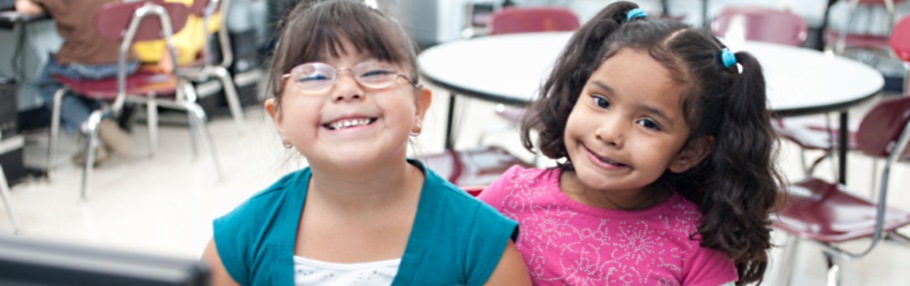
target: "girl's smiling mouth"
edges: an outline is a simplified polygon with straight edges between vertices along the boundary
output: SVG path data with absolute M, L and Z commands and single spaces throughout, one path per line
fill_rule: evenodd
M 365 126 L 373 123 L 378 119 L 370 117 L 370 118 L 363 117 L 361 118 L 346 118 L 337 120 L 327 123 L 323 124 L 322 126 L 330 130 L 339 130 L 356 127 Z
M 631 167 L 629 165 L 609 159 L 605 157 L 601 157 L 585 146 L 583 147 L 587 154 L 590 160 L 591 161 L 605 169 L 611 169 Z

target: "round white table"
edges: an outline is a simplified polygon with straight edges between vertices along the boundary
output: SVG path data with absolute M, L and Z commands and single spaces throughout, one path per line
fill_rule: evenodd
M 546 78 L 561 51 L 571 34 L 563 32 L 551 33 L 533 33 L 492 36 L 468 40 L 455 41 L 432 47 L 420 54 L 419 61 L 423 76 L 433 83 L 456 93 L 501 103 L 520 105 L 525 104 L 536 97 L 540 86 Z M 744 50 L 754 55 L 762 65 L 767 85 L 769 107 L 775 116 L 791 116 L 844 110 L 879 93 L 885 82 L 880 72 L 866 65 L 843 57 L 826 55 L 815 50 L 758 42 L 727 43 L 732 51 Z
M 422 75 L 433 84 L 451 91 L 446 140 L 446 148 L 451 148 L 451 128 L 455 94 L 463 95 L 506 104 L 523 105 L 536 98 L 538 91 L 571 34 L 567 32 L 548 32 L 501 35 L 449 42 L 429 48 L 418 55 Z M 840 126 L 847 126 L 847 108 L 878 95 L 883 88 L 884 80 L 880 72 L 866 65 L 843 57 L 828 55 L 815 50 L 758 42 L 726 42 L 733 52 L 743 50 L 752 53 L 763 66 L 770 109 L 773 116 L 780 117 L 829 112 L 840 112 Z M 845 178 L 846 148 L 839 151 L 841 169 L 841 182 Z M 847 140 L 846 129 L 842 128 L 841 141 Z M 841 142 L 840 146 L 846 146 L 846 142 Z

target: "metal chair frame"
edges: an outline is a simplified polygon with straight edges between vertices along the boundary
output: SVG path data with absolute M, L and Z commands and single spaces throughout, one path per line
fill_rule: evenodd
M 212 56 L 212 48 L 210 44 L 211 35 L 208 31 L 209 22 L 212 15 L 217 11 L 221 13 L 222 17 L 227 14 L 227 9 L 230 4 L 230 0 L 194 0 L 190 13 L 202 17 L 203 21 L 202 29 L 205 36 L 204 57 L 204 61 L 201 65 L 195 66 L 177 66 L 176 71 L 179 75 L 187 78 L 196 83 L 204 82 L 213 77 L 217 78 L 220 82 L 231 113 L 236 125 L 242 130 L 244 123 L 244 118 L 242 109 L 233 79 L 228 69 L 233 60 L 233 54 L 230 45 L 230 38 L 225 20 L 220 21 L 218 35 L 219 45 L 222 55 L 222 59 L 220 63 L 213 63 Z

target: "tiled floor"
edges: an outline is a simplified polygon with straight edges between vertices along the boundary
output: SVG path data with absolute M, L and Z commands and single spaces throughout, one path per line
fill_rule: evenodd
M 68 154 L 73 154 L 76 143 L 74 137 L 67 137 L 61 145 L 61 155 L 51 179 L 36 178 L 12 187 L 12 200 L 21 225 L 21 236 L 54 240 L 184 258 L 196 258 L 211 235 L 210 220 L 228 211 L 250 195 L 264 188 L 284 173 L 304 165 L 304 161 L 282 148 L 269 119 L 256 107 L 246 108 L 246 123 L 239 129 L 229 117 L 219 117 L 209 123 L 224 170 L 224 177 L 219 179 L 206 149 L 201 149 L 197 159 L 192 157 L 187 128 L 178 126 L 161 127 L 160 153 L 154 158 L 147 158 L 146 127 L 137 124 L 133 133 L 136 143 L 132 157 L 125 159 L 117 158 L 95 169 L 87 201 L 80 200 L 78 190 L 82 170 L 70 163 Z M 860 262 L 843 263 L 845 285 L 910 285 L 910 272 L 901 269 L 910 269 L 910 248 L 883 244 Z M 457 147 L 466 147 L 476 144 L 479 126 L 487 126 L 499 120 L 493 114 L 493 104 L 475 100 L 460 100 L 462 125 Z M 414 146 L 414 152 L 435 152 L 442 151 L 447 92 L 435 90 L 434 103 L 425 122 L 427 127 Z M 803 243 L 794 270 L 794 285 L 823 285 L 824 265 L 818 248 Z M 894 171 L 892 185 L 894 206 L 910 211 L 910 197 L 905 186 L 910 185 L 910 166 L 903 164 Z M 854 154 L 851 159 L 849 186 L 869 187 L 869 162 Z M 46 135 L 42 133 L 28 135 L 27 161 L 36 165 L 43 164 L 45 157 Z M 798 154 L 792 146 L 784 144 L 780 155 L 782 168 L 792 180 L 800 178 Z M 521 149 L 515 132 L 503 132 L 489 136 L 486 143 L 501 145 L 530 159 L 530 154 Z M 12 232 L 11 224 L 0 211 L 0 232 Z M 767 285 L 778 285 L 776 270 L 768 271 Z M 779 250 L 772 251 L 772 262 L 778 262 Z M 829 167 L 823 165 L 818 173 L 828 173 Z M 778 234 L 774 237 L 782 244 L 784 238 Z M 863 242 L 849 246 L 863 247 Z

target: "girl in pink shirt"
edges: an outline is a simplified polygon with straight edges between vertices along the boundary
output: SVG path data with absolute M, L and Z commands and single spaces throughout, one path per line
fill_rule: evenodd
M 517 244 L 536 285 L 718 285 L 728 283 L 743 284 L 760 282 L 767 266 L 767 252 L 770 247 L 770 214 L 781 188 L 781 177 L 774 163 L 776 141 L 766 104 L 765 83 L 759 63 L 747 52 L 732 53 L 708 31 L 670 20 L 650 19 L 633 3 L 616 1 L 574 33 L 522 125 L 522 142 L 530 150 L 535 144 L 543 154 L 560 162 L 554 169 L 527 169 L 513 167 L 481 193 L 479 197 L 519 224 L 522 229 Z M 531 129 L 539 134 L 537 142 L 530 141 Z

